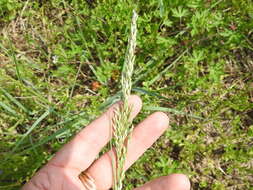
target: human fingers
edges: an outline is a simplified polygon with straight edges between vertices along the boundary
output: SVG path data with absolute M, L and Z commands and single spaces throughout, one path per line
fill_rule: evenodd
M 158 178 L 147 183 L 140 187 L 135 188 L 134 190 L 190 190 L 190 182 L 187 176 L 186 176 L 182 174 L 171 174 L 171 175 Z
M 136 127 L 133 132 L 130 141 L 128 145 L 127 160 L 126 158 L 125 169 L 129 168 L 156 140 L 161 136 L 163 132 L 167 129 L 169 121 L 167 115 L 161 112 L 156 112 L 149 116 Z M 112 167 L 112 156 L 116 157 L 115 156 L 114 151 L 111 150 L 103 155 L 90 166 L 87 171 L 94 179 L 97 190 L 105 190 L 109 189 L 112 185 L 113 178 Z
M 120 102 L 115 104 L 111 107 L 103 114 L 99 118 L 95 120 L 82 130 L 68 143 L 59 151 L 56 154 L 52 160 L 47 164 L 52 166 L 70 169 L 74 171 L 78 174 L 90 166 L 90 165 L 103 147 L 107 144 L 111 137 L 111 129 L 112 119 L 114 114 L 115 108 L 119 106 Z M 140 98 L 134 94 L 129 97 L 129 103 L 132 107 L 131 116 L 131 120 L 138 114 L 141 109 L 142 102 Z
M 76 176 L 72 175 L 72 171 L 65 170 L 61 169 L 59 170 L 55 170 L 55 168 L 44 168 L 39 172 L 28 182 L 20 189 L 23 190 L 86 190 L 86 189 L 80 180 Z

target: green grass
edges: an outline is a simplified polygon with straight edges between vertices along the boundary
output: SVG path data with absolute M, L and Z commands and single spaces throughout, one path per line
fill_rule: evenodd
M 0 189 L 10 190 L 19 189 L 23 182 L 28 179 L 74 134 L 97 116 L 108 106 L 119 98 L 119 82 L 125 54 L 130 26 L 129 22 L 133 8 L 137 9 L 139 15 L 136 63 L 133 80 L 133 91 L 142 97 L 145 106 L 135 123 L 139 121 L 155 110 L 167 111 L 171 119 L 171 128 L 159 140 L 127 173 L 125 187 L 129 189 L 159 176 L 175 172 L 182 172 L 190 176 L 193 189 L 206 190 L 252 190 L 253 154 L 252 142 L 253 134 L 253 4 L 252 0 L 222 0 L 218 1 L 200 0 L 174 0 L 124 1 L 108 0 L 107 2 L 101 1 L 67 0 L 27 1 L 1 0 L 0 5 L 0 178 Z

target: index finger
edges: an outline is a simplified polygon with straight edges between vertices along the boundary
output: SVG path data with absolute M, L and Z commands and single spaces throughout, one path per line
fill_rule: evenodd
M 114 113 L 115 107 L 120 106 L 118 102 L 111 107 L 101 116 L 79 132 L 74 138 L 61 149 L 56 154 L 53 158 L 48 164 L 57 167 L 66 168 L 71 169 L 77 172 L 77 176 L 81 172 L 88 168 L 94 160 L 102 148 L 107 144 L 111 137 L 111 121 L 113 117 Z M 140 98 L 135 95 L 129 96 L 129 103 L 132 107 L 131 116 L 131 120 L 138 114 L 141 108 L 142 103 Z

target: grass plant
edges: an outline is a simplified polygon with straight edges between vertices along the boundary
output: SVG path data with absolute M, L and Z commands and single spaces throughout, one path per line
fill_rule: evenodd
M 113 190 L 121 190 L 123 187 L 123 181 L 125 177 L 125 172 L 124 167 L 126 159 L 127 153 L 127 145 L 130 140 L 128 136 L 131 136 L 131 134 L 133 127 L 130 120 L 131 107 L 128 100 L 131 94 L 132 84 L 132 76 L 134 67 L 135 57 L 136 40 L 137 34 L 137 21 L 138 15 L 134 10 L 132 18 L 130 35 L 128 40 L 128 44 L 127 51 L 125 57 L 124 65 L 123 70 L 121 76 L 121 88 L 122 94 L 121 98 L 122 100 L 122 104 L 115 112 L 115 116 L 113 120 L 113 145 L 115 148 L 116 155 L 116 159 L 117 160 L 113 161 L 114 167 L 114 177 Z

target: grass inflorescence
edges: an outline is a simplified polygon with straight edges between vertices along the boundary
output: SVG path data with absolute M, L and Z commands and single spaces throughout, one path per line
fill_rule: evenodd
M 132 76 L 134 67 L 135 57 L 136 40 L 137 32 L 137 21 L 138 15 L 134 10 L 132 18 L 130 35 L 128 41 L 128 45 L 126 53 L 121 77 L 122 105 L 115 111 L 115 115 L 113 121 L 113 144 L 115 148 L 116 155 L 116 159 L 117 160 L 113 161 L 114 167 L 114 177 L 113 190 L 121 190 L 123 187 L 123 180 L 125 176 L 124 166 L 125 164 L 127 152 L 127 146 L 129 139 L 129 134 L 130 136 L 133 128 L 130 119 L 131 107 L 128 100 L 130 96 L 132 87 Z

